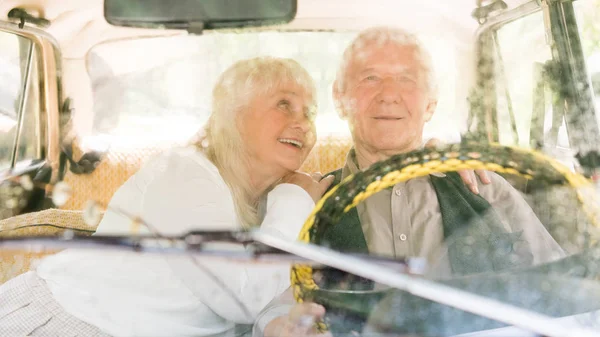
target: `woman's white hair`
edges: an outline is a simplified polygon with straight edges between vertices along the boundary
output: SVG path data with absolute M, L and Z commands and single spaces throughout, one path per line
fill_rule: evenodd
M 239 117 L 245 111 L 252 99 L 258 95 L 270 92 L 285 83 L 295 83 L 316 98 L 316 90 L 313 80 L 305 69 L 297 62 L 291 59 L 268 57 L 258 57 L 236 62 L 222 73 L 213 89 L 212 100 L 212 112 L 207 123 L 194 143 L 215 164 L 231 191 L 239 220 L 245 228 L 259 226 L 261 221 L 258 209 L 259 200 L 250 183 L 250 174 L 248 170 L 248 157 L 239 127 Z
M 435 73 L 430 55 L 421 42 L 415 35 L 400 28 L 388 27 L 384 26 L 382 27 L 375 27 L 366 29 L 359 34 L 346 49 L 343 55 L 341 64 L 336 77 L 335 85 L 338 92 L 344 92 L 345 89 L 348 67 L 353 60 L 362 56 L 368 52 L 368 48 L 375 48 L 378 46 L 384 46 L 391 43 L 397 46 L 412 46 L 419 57 L 422 68 L 426 75 L 426 83 L 428 87 L 431 98 L 437 98 L 437 86 L 435 78 Z

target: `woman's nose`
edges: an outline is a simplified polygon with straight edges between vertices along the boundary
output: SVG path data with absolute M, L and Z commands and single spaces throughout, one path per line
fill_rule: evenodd
M 296 128 L 300 129 L 303 133 L 307 133 L 311 130 L 314 123 L 307 115 L 307 114 L 303 112 L 299 112 L 295 114 L 294 113 L 293 127 Z

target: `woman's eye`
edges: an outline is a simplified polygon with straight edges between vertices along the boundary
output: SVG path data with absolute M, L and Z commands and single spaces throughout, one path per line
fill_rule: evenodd
M 305 116 L 311 121 L 315 119 L 317 114 L 317 110 L 316 107 L 310 107 L 305 109 Z

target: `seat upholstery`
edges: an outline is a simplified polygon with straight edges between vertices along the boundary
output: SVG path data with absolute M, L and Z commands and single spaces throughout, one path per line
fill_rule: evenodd
M 62 209 L 75 210 L 83 209 L 88 200 L 93 200 L 102 205 L 107 205 L 114 193 L 129 177 L 135 173 L 148 158 L 159 153 L 165 149 L 151 148 L 146 148 L 128 152 L 121 152 L 113 151 L 109 152 L 98 166 L 95 171 L 87 175 L 76 175 L 69 172 L 65 175 L 64 181 L 72 188 L 72 196 L 66 204 L 61 207 Z M 319 140 L 301 169 L 306 172 L 320 172 L 324 174 L 342 166 L 345 161 L 346 154 L 350 147 L 350 140 L 345 137 L 326 137 Z
M 82 211 L 77 211 L 54 209 L 49 209 L 38 212 L 29 213 L 5 219 L 0 221 L 0 237 L 31 236 L 60 235 L 69 229 L 74 231 L 76 235 L 91 235 L 95 230 L 95 226 L 87 225 L 84 220 Z M 0 284 L 16 276 L 29 270 L 38 261 L 45 256 L 57 252 L 56 250 L 18 249 L 0 249 Z
M 71 197 L 66 204 L 62 205 L 60 209 L 75 210 L 82 210 L 88 201 L 92 200 L 103 206 L 108 204 L 112 196 L 121 185 L 135 173 L 148 158 L 161 152 L 161 149 L 151 148 L 144 148 L 133 151 L 109 151 L 102 160 L 95 170 L 90 174 L 74 174 L 69 171 L 65 174 L 64 181 L 72 188 Z
M 340 168 L 344 165 L 347 153 L 351 147 L 351 140 L 346 137 L 335 137 L 331 136 L 320 139 L 315 146 L 302 167 L 301 170 L 307 172 L 320 172 L 324 174 Z

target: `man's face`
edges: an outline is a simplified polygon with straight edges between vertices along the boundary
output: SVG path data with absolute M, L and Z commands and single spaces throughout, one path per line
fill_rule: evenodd
M 342 105 L 342 116 L 348 118 L 356 148 L 361 147 L 372 153 L 384 153 L 388 155 L 410 151 L 421 147 L 423 126 L 432 116 L 436 103 L 430 96 L 427 80 L 427 73 L 414 46 L 400 46 L 390 43 L 379 45 L 372 43 L 366 45 L 362 51 L 358 51 L 350 61 L 345 74 L 345 85 L 342 92 L 334 91 L 334 96 Z

